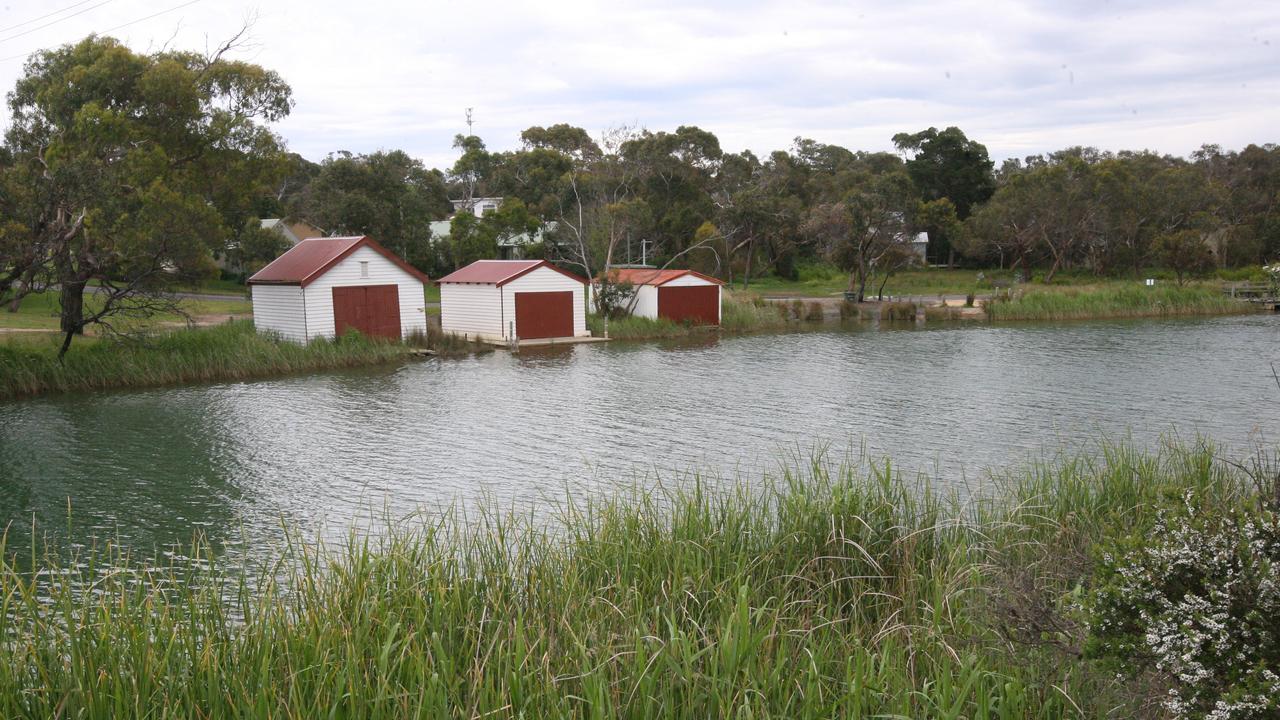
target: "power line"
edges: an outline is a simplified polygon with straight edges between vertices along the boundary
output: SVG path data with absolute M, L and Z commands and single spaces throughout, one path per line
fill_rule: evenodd
M 11 31 L 30 24 L 62 13 L 93 1 L 91 0 L 83 0 L 70 6 L 40 16 L 24 22 L 0 29 L 0 33 Z
M 98 32 L 104 33 L 108 33 L 181 9 L 200 2 L 202 0 L 189 0 L 189 1 L 173 7 L 103 30 Z M 33 50 L 28 52 L 16 55 L 0 58 L 0 62 L 7 62 L 13 60 L 27 58 L 37 50 Z M 108 2 L 114 1 L 112 0 L 105 0 Z
M 150 15 L 101 31 L 104 32 L 111 32 L 147 20 L 169 13 L 200 2 L 202 0 L 190 0 L 190 1 Z
M 104 1 L 74 13 L 65 16 L 14 35 L 0 39 L 0 43 L 6 42 L 41 30 L 86 13 L 114 1 L 115 0 L 104 0 Z

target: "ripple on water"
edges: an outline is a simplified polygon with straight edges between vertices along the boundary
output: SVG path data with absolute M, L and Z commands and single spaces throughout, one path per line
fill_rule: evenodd
M 53 397 L 0 405 L 0 521 L 29 527 L 33 514 L 49 532 L 106 533 L 158 547 L 185 540 L 198 530 L 221 542 L 261 545 L 278 538 L 281 518 L 308 528 L 345 528 L 352 518 L 406 515 L 421 507 L 485 498 L 520 509 L 572 493 L 594 492 L 694 469 L 748 481 L 776 468 L 780 449 L 803 453 L 820 444 L 892 456 L 899 466 L 955 483 L 1088 435 L 1128 435 L 1148 445 L 1175 428 L 1184 435 L 1202 432 L 1240 448 L 1280 422 L 1280 395 L 1271 376 L 1280 317 L 1252 316 L 1233 318 L 752 336 L 694 343 L 580 345 L 293 378 L 136 392 Z

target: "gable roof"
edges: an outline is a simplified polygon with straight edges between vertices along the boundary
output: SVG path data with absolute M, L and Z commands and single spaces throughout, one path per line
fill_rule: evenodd
M 439 284 L 453 283 L 460 284 L 488 284 L 500 287 L 540 267 L 546 267 L 583 284 L 588 283 L 585 279 L 562 269 L 544 260 L 479 260 L 436 281 Z
M 662 270 L 643 268 L 617 268 L 607 271 L 612 282 L 636 285 L 647 285 L 660 286 L 687 275 L 691 275 L 718 285 L 724 285 L 723 281 L 692 270 L 682 269 L 666 269 Z
M 298 285 L 305 287 L 360 248 L 368 247 L 382 255 L 401 269 L 423 282 L 430 282 L 427 276 L 367 236 L 315 238 L 302 240 L 246 281 L 250 284 Z

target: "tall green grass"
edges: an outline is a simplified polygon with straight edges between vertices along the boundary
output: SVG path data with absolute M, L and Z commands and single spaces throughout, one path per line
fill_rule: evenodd
M 983 304 L 988 318 L 994 320 L 1051 320 L 1237 314 L 1257 312 L 1258 307 L 1228 297 L 1213 287 L 1190 285 L 1182 287 L 1171 284 L 1162 284 L 1151 287 L 1134 283 L 1096 287 L 1039 288 L 1020 291 L 1008 298 L 992 298 Z
M 1064 458 L 997 478 L 994 491 L 967 505 L 902 480 L 889 465 L 867 467 L 791 459 L 772 483 L 717 492 L 699 483 L 564 505 L 557 524 L 501 513 L 426 516 L 376 539 L 360 537 L 329 551 L 295 542 L 251 579 L 207 565 L 208 557 L 154 564 L 110 549 L 61 560 L 33 560 L 35 573 L 0 564 L 0 717 L 698 718 L 821 718 L 842 717 L 1037 718 L 1133 716 L 1138 701 L 1114 675 L 1046 642 L 1015 643 L 1001 608 L 1025 594 L 1019 573 L 1030 573 L 1029 588 L 1054 600 L 1081 581 L 1075 561 L 1095 538 L 1148 523 L 1157 499 L 1194 487 L 1229 499 L 1245 485 L 1205 447 L 1148 454 L 1111 446 L 1100 459 Z
M 51 339 L 43 343 L 0 343 L 0 399 L 54 392 L 152 386 L 179 383 L 236 380 L 318 370 L 368 365 L 401 359 L 406 355 L 403 345 L 350 336 L 334 341 L 320 340 L 304 345 L 283 341 L 255 332 L 251 321 L 236 321 L 217 326 L 157 333 L 138 340 L 94 342 L 74 345 L 60 364 L 57 358 L 57 344 Z

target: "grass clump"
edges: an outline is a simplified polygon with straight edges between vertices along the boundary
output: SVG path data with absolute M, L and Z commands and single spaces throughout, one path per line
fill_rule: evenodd
M 251 576 L 205 568 L 206 552 L 160 564 L 114 552 L 40 561 L 24 572 L 10 559 L 0 564 L 0 716 L 9 717 L 637 717 L 946 717 L 991 718 L 1130 717 L 1142 701 L 1109 666 L 1101 669 L 1069 650 L 1081 636 L 1062 609 L 1087 574 L 1091 549 L 1101 539 L 1144 527 L 1161 498 L 1189 491 L 1235 503 L 1243 485 L 1204 448 L 1151 455 L 1111 447 L 1101 461 L 1067 458 L 1003 477 L 987 499 L 963 504 L 902 480 L 889 466 L 833 465 L 822 460 L 787 462 L 775 482 L 714 492 L 705 483 L 566 504 L 552 528 L 525 517 L 491 513 L 469 518 L 447 512 L 327 551 L 292 542 L 279 563 Z M 1048 608 L 1055 630 L 1040 629 L 1035 612 L 1007 612 L 1010 607 Z
M 917 314 L 917 305 L 913 302 L 887 302 L 882 305 L 881 310 L 881 319 L 893 322 L 914 322 Z
M 328 369 L 371 365 L 402 359 L 405 355 L 404 345 L 351 335 L 335 340 L 317 340 L 305 345 L 280 340 L 270 334 L 256 333 L 252 321 L 235 321 L 216 326 L 162 332 L 140 338 L 99 341 L 75 345 L 59 363 L 56 342 L 0 344 L 0 399 L 47 393 L 247 379 Z
M 990 320 L 1056 320 L 1238 314 L 1257 312 L 1258 308 L 1226 296 L 1218 289 L 1210 286 L 1161 284 L 1152 287 L 1136 284 L 1028 289 L 1002 296 L 997 295 L 982 306 Z

